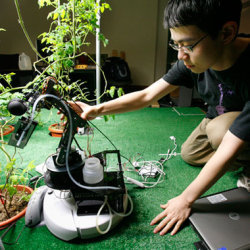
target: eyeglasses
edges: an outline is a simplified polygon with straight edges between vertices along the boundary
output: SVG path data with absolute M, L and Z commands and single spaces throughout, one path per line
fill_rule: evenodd
M 176 44 L 172 41 L 169 42 L 169 47 L 170 45 L 173 49 L 178 51 L 181 50 L 185 53 L 188 54 L 192 53 L 195 46 L 197 45 L 204 39 L 209 35 L 207 33 L 206 35 L 200 38 L 195 44 L 187 46 L 180 46 Z

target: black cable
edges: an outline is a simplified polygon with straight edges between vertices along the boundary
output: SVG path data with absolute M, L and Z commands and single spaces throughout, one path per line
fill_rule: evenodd
M 89 123 L 99 131 L 110 143 L 116 150 L 118 150 L 117 148 L 111 140 L 101 131 L 98 127 L 88 120 L 87 119 L 88 123 Z M 120 156 L 122 157 L 128 161 L 131 165 L 133 165 L 130 160 L 131 159 L 129 159 L 126 157 L 122 155 Z M 84 112 L 82 108 L 81 108 L 79 104 L 78 104 L 74 101 L 73 100 L 74 104 L 76 104 L 81 111 Z
M 76 138 L 74 137 L 73 139 L 75 142 L 78 148 L 82 151 L 83 151 L 83 150 L 79 144 Z
M 133 164 L 130 159 L 122 155 L 120 156 L 125 159 L 133 166 Z
M 100 130 L 97 126 L 92 123 L 93 122 L 88 121 L 91 125 L 99 131 L 111 144 L 115 149 L 115 150 L 119 150 L 117 148 L 111 140 Z
M 88 124 L 89 123 L 99 131 L 111 144 L 115 149 L 116 150 L 118 150 L 116 146 L 114 144 L 101 130 L 95 125 L 91 122 L 89 121 L 91 120 L 87 120 Z M 78 104 L 74 101 L 73 101 L 76 106 L 77 104 L 77 107 L 82 111 L 80 112 L 84 112 L 84 111 L 79 104 Z

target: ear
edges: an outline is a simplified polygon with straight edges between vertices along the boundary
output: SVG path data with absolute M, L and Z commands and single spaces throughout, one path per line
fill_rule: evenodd
M 222 28 L 221 35 L 222 40 L 224 44 L 228 44 L 232 42 L 235 38 L 238 32 L 238 26 L 236 22 L 232 21 L 229 21 L 225 23 Z

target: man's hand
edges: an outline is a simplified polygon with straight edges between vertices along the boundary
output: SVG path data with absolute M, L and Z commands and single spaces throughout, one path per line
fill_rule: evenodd
M 82 119 L 87 120 L 91 120 L 95 119 L 98 115 L 98 110 L 96 106 L 91 106 L 82 102 L 76 102 L 68 101 L 68 103 L 71 107 Z M 64 115 L 62 115 L 61 118 L 62 121 L 64 119 Z M 60 112 L 57 113 L 60 114 Z
M 180 195 L 168 201 L 166 205 L 161 205 L 161 208 L 165 210 L 164 211 L 154 218 L 150 224 L 150 225 L 154 225 L 161 220 L 161 221 L 158 226 L 155 227 L 154 232 L 155 233 L 156 233 L 160 232 L 160 236 L 166 234 L 172 227 L 173 229 L 170 235 L 174 235 L 179 229 L 183 222 L 187 219 L 190 214 L 191 210 L 191 204 L 190 204 Z

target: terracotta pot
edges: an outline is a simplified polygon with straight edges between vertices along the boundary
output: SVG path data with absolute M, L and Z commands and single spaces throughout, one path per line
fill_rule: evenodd
M 57 123 L 50 125 L 48 129 L 49 129 L 50 132 L 52 137 L 62 137 L 63 132 L 64 130 L 56 128 L 58 125 L 58 123 Z
M 24 216 L 26 212 L 27 206 L 26 208 L 21 211 L 21 212 L 7 220 L 2 222 L 0 222 L 0 230 L 1 230 L 7 227 L 11 224 Z M 33 189 L 27 186 L 20 185 L 16 186 L 17 190 L 23 191 L 21 190 L 25 189 L 25 191 L 29 193 L 29 194 L 33 192 Z
M 3 135 L 7 135 L 14 131 L 15 128 L 13 126 L 9 125 L 7 125 L 8 130 L 7 128 L 7 130 L 3 132 Z M 1 133 L 0 132 L 0 134 L 1 134 Z

